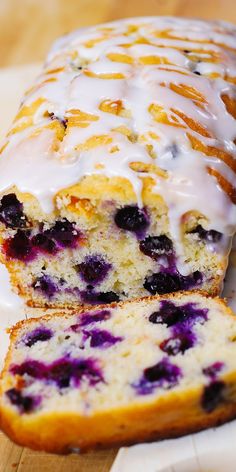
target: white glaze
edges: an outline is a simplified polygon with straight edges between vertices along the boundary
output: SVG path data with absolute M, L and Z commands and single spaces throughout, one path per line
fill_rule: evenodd
M 25 97 L 24 105 L 28 105 L 40 97 L 46 100 L 35 112 L 33 125 L 11 136 L 0 160 L 0 192 L 15 184 L 22 191 L 35 195 L 46 212 L 53 210 L 53 198 L 57 191 L 77 182 L 86 175 L 104 174 L 109 177 L 121 176 L 130 180 L 137 196 L 138 204 L 142 205 L 142 180 L 136 172 L 130 169 L 129 164 L 134 161 L 154 164 L 168 171 L 168 179 L 153 176 L 156 180 L 155 191 L 163 196 L 169 208 L 172 236 L 180 250 L 180 221 L 183 214 L 191 210 L 197 210 L 207 216 L 210 227 L 230 235 L 234 233 L 236 222 L 236 207 L 205 168 L 210 165 L 229 181 L 232 185 L 236 184 L 235 174 L 223 161 L 193 150 L 186 133 L 190 133 L 206 145 L 218 147 L 236 157 L 236 148 L 234 141 L 236 134 L 236 121 L 227 111 L 221 97 L 222 93 L 236 96 L 236 86 L 225 80 L 225 76 L 236 77 L 236 27 L 226 23 L 162 17 L 128 19 L 112 23 L 79 30 L 57 41 L 50 52 L 44 72 L 39 78 L 33 91 Z M 55 136 L 54 131 L 43 128 L 51 121 L 42 114 L 47 110 L 62 118 L 70 116 L 70 109 L 78 109 L 98 117 L 97 121 L 91 121 L 87 128 L 75 127 L 68 130 L 57 151 L 51 151 Z M 178 117 L 179 123 L 186 127 L 177 127 L 155 121 L 148 109 L 152 103 L 162 107 L 171 122 L 177 116 L 173 110 L 179 110 L 206 129 L 213 137 L 205 137 L 191 129 Z M 206 101 L 205 107 L 199 107 L 196 101 L 184 97 L 169 88 L 169 84 L 192 86 L 203 95 Z M 122 101 L 124 107 L 131 113 L 126 117 L 103 112 L 98 105 L 105 99 Z M 78 146 L 94 135 L 109 135 L 113 142 L 88 150 L 78 151 Z M 113 129 L 124 125 L 137 135 L 144 135 L 147 141 L 131 142 L 123 135 Z M 169 59 L 172 65 L 141 65 L 138 60 L 146 55 Z M 133 60 L 134 65 L 110 60 L 106 55 L 111 53 L 126 54 Z M 88 76 L 87 72 L 98 74 L 123 73 L 124 79 L 104 79 Z M 200 62 L 193 62 L 183 50 L 194 51 L 200 48 L 205 52 L 198 53 Z M 217 73 L 221 76 L 215 79 L 193 74 L 195 69 L 203 74 Z M 178 144 L 178 157 L 172 159 L 170 147 L 174 143 Z M 171 38 L 156 37 L 155 32 L 169 30 Z M 151 144 L 157 157 L 153 159 L 147 151 L 146 144 Z M 47 74 L 45 72 L 58 67 L 64 67 L 63 72 Z M 221 58 L 216 63 L 211 62 L 211 50 Z M 84 64 L 84 60 L 88 64 L 81 70 L 76 69 L 76 65 Z M 149 44 L 136 43 L 139 38 L 145 38 Z M 103 39 L 90 47 L 87 41 Z M 149 131 L 159 135 L 159 140 L 151 138 Z M 30 136 L 37 130 L 44 130 L 35 137 Z M 111 153 L 113 146 L 118 146 L 119 151 Z M 137 31 L 130 31 L 131 25 L 136 25 Z M 43 82 L 51 78 L 57 78 L 52 82 Z M 25 121 L 22 117 L 16 125 Z M 76 51 L 77 59 L 71 58 Z M 97 164 L 102 164 L 102 168 L 97 168 Z

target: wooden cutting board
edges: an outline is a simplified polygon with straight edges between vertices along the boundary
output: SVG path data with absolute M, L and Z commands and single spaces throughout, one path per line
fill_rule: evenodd
M 113 449 L 102 451 L 88 453 L 81 455 L 58 456 L 45 453 L 40 453 L 16 446 L 2 433 L 0 433 L 0 472 L 83 472 L 109 472 L 111 466 L 118 450 Z M 40 69 L 40 64 L 24 66 L 4 69 L 0 70 L 0 139 L 3 137 L 11 122 L 15 114 L 18 107 L 24 91 L 30 85 Z

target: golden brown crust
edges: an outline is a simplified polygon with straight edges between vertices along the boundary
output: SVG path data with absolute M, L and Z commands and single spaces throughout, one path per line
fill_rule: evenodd
M 221 424 L 236 417 L 236 398 L 231 402 L 222 404 L 211 413 L 206 413 L 201 407 L 202 388 L 195 389 L 179 392 L 171 393 L 160 399 L 152 402 L 134 403 L 130 406 L 103 412 L 83 417 L 73 412 L 42 414 L 21 417 L 11 409 L 5 406 L 2 408 L 1 421 L 2 430 L 14 441 L 20 445 L 34 449 L 57 453 L 70 453 L 74 447 L 84 451 L 94 448 L 117 446 L 181 436 Z M 228 378 L 229 383 L 235 382 L 236 373 L 233 378 Z M 222 379 L 227 382 L 226 378 Z

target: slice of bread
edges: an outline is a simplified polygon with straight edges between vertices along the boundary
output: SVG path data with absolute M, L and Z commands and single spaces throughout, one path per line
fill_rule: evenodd
M 2 375 L 1 390 L 1 426 L 4 432 L 17 443 L 28 447 L 60 453 L 71 452 L 75 447 L 84 450 L 94 447 L 107 447 L 114 444 L 127 444 L 177 436 L 219 424 L 236 417 L 236 319 L 221 299 L 215 299 L 193 292 L 138 300 L 70 313 L 60 313 L 20 322 L 11 330 L 11 343 Z

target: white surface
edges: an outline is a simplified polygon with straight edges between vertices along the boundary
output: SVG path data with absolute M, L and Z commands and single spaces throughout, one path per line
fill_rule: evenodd
M 178 439 L 149 444 L 144 444 L 121 449 L 110 472 L 236 472 L 236 421 L 221 427 Z M 15 113 L 24 89 L 29 86 L 32 79 L 38 72 L 40 66 L 34 65 L 17 68 L 7 69 L 0 72 L 0 101 L 1 105 L 0 122 L 0 136 L 2 136 L 8 127 Z M 24 317 L 37 316 L 37 311 L 23 306 L 21 300 L 10 291 L 9 278 L 5 268 L 0 265 L 0 301 L 1 323 L 0 364 L 2 365 L 7 349 L 9 337 L 5 330 Z M 235 292 L 236 270 L 236 253 L 232 252 L 231 266 L 227 274 L 224 294 L 228 299 L 232 307 L 236 310 L 236 296 Z

